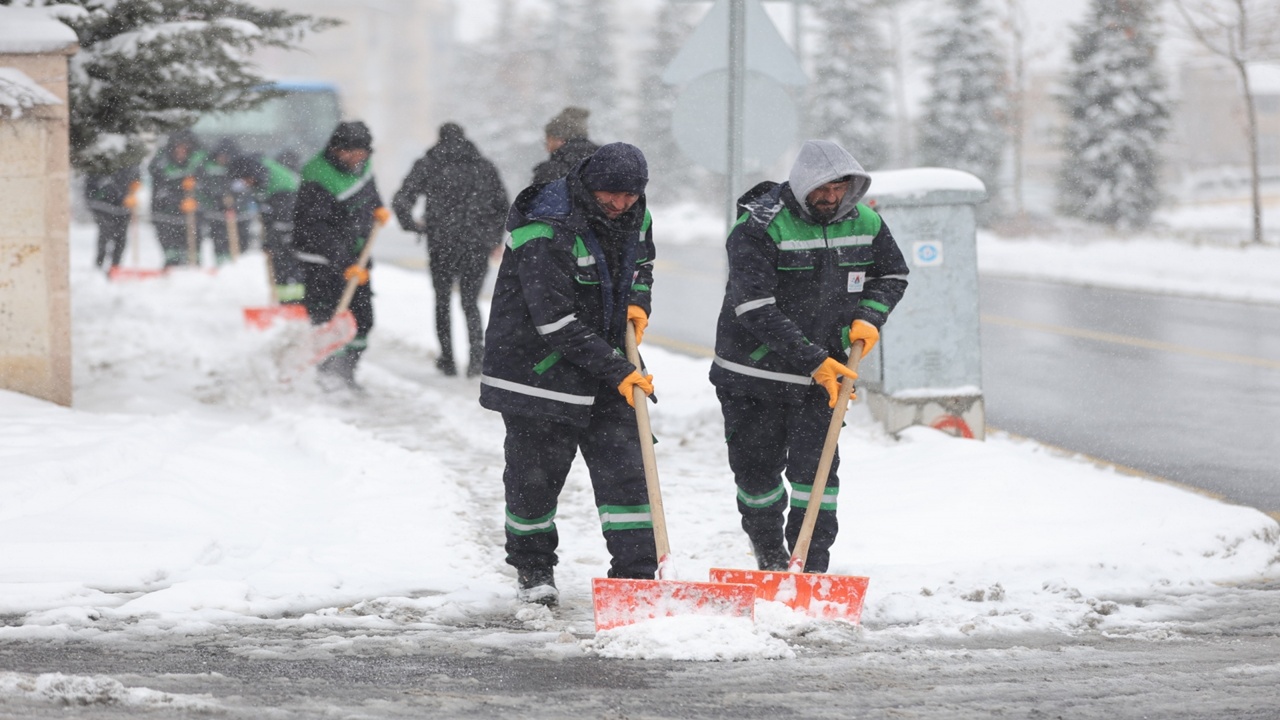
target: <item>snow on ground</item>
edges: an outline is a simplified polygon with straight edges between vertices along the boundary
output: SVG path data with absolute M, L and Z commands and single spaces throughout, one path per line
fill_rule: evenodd
M 981 633 L 1158 632 L 1170 606 L 1139 599 L 1277 575 L 1280 527 L 1265 515 L 1055 453 L 1038 444 L 998 435 L 981 444 L 919 427 L 892 439 L 857 405 L 841 438 L 841 526 L 831 572 L 871 577 L 862 628 L 802 618 L 775 604 L 758 603 L 756 621 L 681 617 L 591 634 L 590 579 L 604 574 L 608 561 L 583 466 L 575 465 L 559 512 L 562 607 L 554 612 L 515 601 L 513 572 L 502 561 L 501 418 L 477 405 L 478 382 L 436 374 L 432 300 L 425 274 L 382 263 L 375 271 L 377 325 L 360 375 L 367 397 L 325 395 L 308 376 L 290 385 L 279 381 L 270 357 L 292 336 L 289 328 L 251 332 L 241 321 L 241 307 L 260 305 L 267 294 L 262 256 L 251 252 L 218 273 L 176 272 L 163 279 L 114 284 L 90 269 L 94 230 L 80 225 L 72 233 L 74 408 L 0 391 L 5 500 L 0 512 L 0 638 L 111 642 L 219 633 L 234 627 L 318 628 L 467 634 L 474 643 L 549 653 L 702 660 L 793 657 L 798 643 L 880 642 Z M 737 519 L 716 400 L 706 377 L 707 363 L 649 346 L 645 351 L 663 402 L 653 407 L 658 460 L 678 578 L 704 581 L 709 567 L 754 567 Z M 1277 261 L 1274 247 L 1245 262 L 1201 262 L 1198 249 L 1167 242 L 1157 248 L 1171 266 L 1197 265 L 1199 288 L 1218 290 L 1246 285 L 1262 299 L 1274 281 L 1241 269 Z M 1021 273 L 1057 252 L 1062 264 L 1084 265 L 1103 255 L 1095 245 L 1009 242 L 983 237 L 984 265 Z M 1137 241 L 1111 247 L 1119 281 L 1141 286 L 1143 263 L 1153 249 Z M 40 692 L 36 685 L 61 679 L 0 676 L 0 694 Z M 356 641 L 337 636 L 315 641 L 319 651 L 343 652 Z M 143 265 L 158 262 L 149 228 L 143 228 Z M 455 335 L 463 323 L 455 305 Z

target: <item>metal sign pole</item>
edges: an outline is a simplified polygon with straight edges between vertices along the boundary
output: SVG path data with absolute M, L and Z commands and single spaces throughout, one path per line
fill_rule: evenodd
M 746 33 L 746 9 L 745 0 L 731 0 L 729 6 L 729 29 L 727 147 L 727 164 L 726 173 L 728 221 L 730 229 L 736 217 L 736 202 L 738 195 L 742 191 L 745 111 Z

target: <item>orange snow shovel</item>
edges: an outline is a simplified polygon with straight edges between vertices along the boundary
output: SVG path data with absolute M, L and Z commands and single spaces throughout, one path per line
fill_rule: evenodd
M 271 255 L 264 250 L 266 269 L 270 290 L 269 305 L 243 308 L 243 313 L 246 324 L 253 328 L 261 330 L 268 328 L 277 320 L 291 321 L 308 319 L 308 314 L 303 304 L 280 304 L 277 296 L 273 266 Z
M 281 360 L 284 381 L 289 381 L 301 375 L 306 369 L 319 363 L 355 338 L 357 331 L 356 320 L 348 308 L 360 283 L 357 276 L 348 279 L 342 295 L 331 319 L 322 325 L 314 327 L 309 335 L 299 343 L 287 349 Z M 376 236 L 381 227 L 390 219 L 390 211 L 380 206 L 374 212 L 374 223 L 355 264 L 364 270 L 367 266 Z
M 799 535 L 786 572 L 724 569 L 711 569 L 710 576 L 711 582 L 732 583 L 748 583 L 755 586 L 757 599 L 779 602 L 813 617 L 848 620 L 856 624 L 859 620 L 869 579 L 865 577 L 803 573 L 804 567 L 849 400 L 853 390 L 853 379 L 843 378 L 827 433 Z M 862 356 L 863 341 L 857 341 L 851 345 L 847 367 L 856 372 Z
M 657 580 L 594 578 L 593 584 L 595 628 L 600 631 L 655 618 L 679 615 L 704 615 L 754 618 L 755 589 L 751 585 L 722 582 L 692 582 L 667 579 L 671 569 L 670 547 L 667 535 L 645 393 L 637 387 L 633 396 L 658 561 Z M 642 372 L 634 325 L 627 324 L 626 344 L 627 358 Z

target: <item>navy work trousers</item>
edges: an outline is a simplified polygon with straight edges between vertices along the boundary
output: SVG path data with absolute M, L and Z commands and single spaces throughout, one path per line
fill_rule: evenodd
M 807 392 L 802 403 L 795 405 L 767 401 L 721 390 L 717 392 L 724 418 L 729 462 L 738 490 L 738 505 L 743 529 L 757 547 L 778 547 L 785 538 L 788 551 L 793 550 L 802 525 L 809 491 L 814 481 L 825 437 L 832 416 L 827 391 L 815 384 Z M 825 572 L 829 564 L 831 547 L 838 531 L 835 500 L 839 485 L 837 474 L 839 456 L 837 451 L 828 476 L 823 506 L 819 513 L 805 566 L 807 572 Z M 783 481 L 784 473 L 792 491 L 790 502 Z
M 558 534 L 554 522 L 558 499 L 577 451 L 581 450 L 590 475 L 597 506 L 601 509 L 603 534 L 612 559 L 608 577 L 652 579 L 658 567 L 652 521 L 622 522 L 609 520 L 605 514 L 627 508 L 640 514 L 648 514 L 648 499 L 634 411 L 614 388 L 607 388 L 598 393 L 586 428 L 536 418 L 503 413 L 506 428 L 504 484 L 507 510 L 506 539 L 507 563 L 517 568 L 549 568 L 557 563 Z

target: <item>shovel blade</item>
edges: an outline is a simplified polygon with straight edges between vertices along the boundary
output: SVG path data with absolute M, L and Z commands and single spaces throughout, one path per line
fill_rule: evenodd
M 749 585 L 714 582 L 695 582 L 663 580 L 617 579 L 595 578 L 593 582 L 594 613 L 596 630 L 600 631 L 656 618 L 680 615 L 698 615 L 740 617 L 754 620 L 755 588 Z
M 108 278 L 113 281 L 133 281 L 158 278 L 164 276 L 167 271 L 163 269 L 141 268 L 129 268 L 118 266 L 113 266 L 108 273 Z
M 842 619 L 858 624 L 869 580 L 865 577 L 821 574 L 729 569 L 711 569 L 710 580 L 714 583 L 745 583 L 754 587 L 756 599 L 780 602 L 811 617 L 827 619 Z
M 357 325 L 351 311 L 343 311 L 324 324 L 308 328 L 309 332 L 296 342 L 281 349 L 276 355 L 276 360 L 281 372 L 281 381 L 291 382 L 355 338 L 357 331 Z
M 308 320 L 308 315 L 304 306 L 296 304 L 285 304 L 276 306 L 260 307 L 249 307 L 243 309 L 244 317 L 246 324 L 255 329 L 266 329 L 276 321 Z

